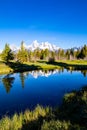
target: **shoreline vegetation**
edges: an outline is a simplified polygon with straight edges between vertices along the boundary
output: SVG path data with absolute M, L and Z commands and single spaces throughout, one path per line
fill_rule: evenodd
M 51 50 L 47 49 L 41 50 L 38 48 L 32 51 L 25 48 L 24 43 L 22 40 L 21 44 L 20 49 L 16 51 L 12 51 L 9 45 L 10 44 L 5 44 L 5 46 L 1 54 L 0 55 L 0 74 L 9 73 L 20 72 L 36 70 L 40 70 L 40 69 L 44 70 L 59 69 L 61 67 L 71 70 L 87 70 L 87 45 L 85 45 L 81 48 L 73 49 L 73 48 L 65 50 L 61 48 L 62 49 L 55 50 Z
M 34 70 L 49 70 L 60 69 L 61 67 L 69 70 L 87 70 L 87 60 L 61 60 L 52 62 L 39 60 L 40 61 L 34 62 L 27 62 L 21 63 L 19 62 L 11 61 L 8 63 L 6 63 L 2 61 L 0 61 L 0 74 L 7 74 L 17 72 L 31 71 Z
M 62 105 L 58 108 L 44 107 L 37 105 L 37 106 L 33 111 L 27 110 L 23 113 L 22 112 L 19 114 L 16 113 L 11 117 L 6 116 L 1 119 L 0 122 L 0 130 L 87 130 L 87 86 L 84 86 L 86 87 L 79 89 L 81 90 L 70 92 L 72 93 L 68 93 L 64 96 Z

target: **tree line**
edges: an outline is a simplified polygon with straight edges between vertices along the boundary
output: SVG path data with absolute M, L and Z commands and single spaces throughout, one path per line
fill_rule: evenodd
M 59 49 L 56 51 L 51 51 L 47 49 L 43 50 L 41 50 L 38 48 L 33 51 L 29 50 L 28 50 L 24 47 L 24 43 L 22 40 L 20 48 L 17 52 L 13 52 L 10 47 L 9 44 L 5 44 L 5 48 L 3 50 L 1 54 L 1 59 L 7 63 L 11 60 L 13 60 L 18 61 L 23 63 L 24 62 L 34 62 L 38 60 L 45 60 L 49 61 L 62 60 L 72 60 L 83 59 L 87 59 L 87 45 L 85 45 L 81 48 L 76 49 L 76 50 L 72 48 L 70 49 L 65 50 L 63 49 Z

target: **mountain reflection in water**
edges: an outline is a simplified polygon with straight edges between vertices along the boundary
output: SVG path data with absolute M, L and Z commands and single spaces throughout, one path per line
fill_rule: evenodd
M 63 68 L 62 68 L 58 70 L 46 70 L 32 71 L 21 73 L 15 73 L 7 75 L 0 75 L 0 112 L 0 116 L 2 116 L 6 114 L 10 115 L 14 113 L 15 112 L 19 112 L 23 111 L 28 108 L 31 109 L 33 109 L 38 104 L 42 105 L 43 106 L 50 106 L 54 107 L 60 105 L 62 102 L 63 97 L 67 92 L 71 92 L 71 91 L 80 89 L 82 87 L 87 86 L 87 70 L 85 71 L 86 70 L 81 71 L 67 70 Z

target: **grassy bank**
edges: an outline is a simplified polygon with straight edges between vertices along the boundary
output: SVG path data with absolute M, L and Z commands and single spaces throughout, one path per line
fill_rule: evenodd
M 27 62 L 23 63 L 15 62 L 10 62 L 7 64 L 6 64 L 2 62 L 0 62 L 0 74 L 10 73 L 17 72 L 31 71 L 34 70 L 40 70 L 40 69 L 44 70 L 59 69 L 60 67 L 61 66 L 56 66 L 51 64 L 47 64 L 47 62 Z
M 72 70 L 87 70 L 87 61 L 81 60 L 68 61 L 64 60 L 66 61 L 61 60 L 63 61 L 50 62 L 44 61 L 30 62 L 21 63 L 17 62 L 13 62 L 13 61 L 7 64 L 6 64 L 2 62 L 0 62 L 0 74 L 6 73 L 17 72 L 29 71 L 34 70 L 38 70 L 42 69 L 44 70 L 59 69 L 61 67 Z
M 63 67 L 70 70 L 72 69 L 73 70 L 87 70 L 87 61 L 85 60 L 59 60 L 61 61 L 57 61 L 51 64 L 53 64 L 54 65 Z
M 0 64 L 0 74 L 2 74 L 9 73 L 13 71 L 13 69 L 1 61 Z
M 23 113 L 17 114 L 15 114 L 11 117 L 5 117 L 0 120 L 0 130 L 87 130 L 87 86 L 76 92 L 75 91 L 65 95 L 64 97 L 62 106 L 59 108 L 57 108 L 53 109 L 48 107 L 44 108 L 38 105 L 35 109 L 36 110 L 31 111 L 27 110 Z

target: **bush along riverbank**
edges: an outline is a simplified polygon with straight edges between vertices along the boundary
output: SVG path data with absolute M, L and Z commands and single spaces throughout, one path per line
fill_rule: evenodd
M 11 117 L 6 117 L 8 116 L 3 117 L 0 121 L 0 130 L 87 130 L 87 86 L 78 91 L 75 91 L 65 95 L 63 99 L 63 103 L 60 108 L 54 108 L 46 107 L 44 108 L 38 105 L 37 106 L 33 111 L 27 110 L 23 113 L 17 114 L 15 114 Z

